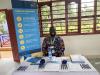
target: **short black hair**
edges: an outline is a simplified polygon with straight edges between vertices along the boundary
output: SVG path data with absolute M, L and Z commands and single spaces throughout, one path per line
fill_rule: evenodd
M 49 30 L 50 34 L 53 33 L 55 33 L 56 36 L 56 30 L 54 26 L 51 26 Z
M 55 27 L 53 26 L 51 26 L 49 30 L 50 31 L 55 30 Z

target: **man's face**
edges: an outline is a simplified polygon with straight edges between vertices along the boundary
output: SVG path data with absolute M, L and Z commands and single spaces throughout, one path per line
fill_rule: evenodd
M 51 36 L 55 36 L 55 32 L 51 32 L 50 34 Z

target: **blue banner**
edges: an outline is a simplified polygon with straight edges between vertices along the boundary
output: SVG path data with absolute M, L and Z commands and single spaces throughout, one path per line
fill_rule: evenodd
M 12 2 L 12 8 L 24 8 L 33 9 L 31 8 L 37 9 L 37 4 L 38 6 L 37 0 L 11 0 Z
M 16 34 L 18 46 L 19 51 L 18 49 L 20 56 L 22 56 L 28 54 L 30 54 L 32 52 L 36 52 L 41 50 L 40 41 L 40 35 L 39 26 L 38 17 L 38 13 L 37 9 L 13 9 L 13 14 L 15 26 L 16 32 Z

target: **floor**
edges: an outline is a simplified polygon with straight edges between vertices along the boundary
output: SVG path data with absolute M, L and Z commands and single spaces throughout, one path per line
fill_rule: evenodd
M 0 51 L 0 58 L 9 58 L 13 57 L 12 51 L 10 50 L 8 51 Z
M 2 58 L 4 59 L 0 59 L 0 75 L 12 75 L 12 72 L 17 68 L 19 64 L 14 62 L 12 58 L 7 59 L 9 58 Z
M 13 59 L 11 58 L 7 59 L 9 58 L 2 58 L 4 59 L 0 59 L 0 75 L 12 75 L 12 72 L 17 68 L 19 64 L 13 61 Z M 88 58 L 88 59 L 92 65 L 96 68 L 99 73 L 100 71 L 100 58 Z
M 96 58 L 98 57 L 94 58 L 88 58 L 88 59 L 92 65 L 96 68 L 99 73 L 100 73 L 100 58 Z

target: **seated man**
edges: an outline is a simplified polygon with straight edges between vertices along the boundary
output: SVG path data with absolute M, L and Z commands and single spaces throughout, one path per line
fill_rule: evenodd
M 65 49 L 63 39 L 62 39 L 58 36 L 56 36 L 56 31 L 54 27 L 52 27 L 54 26 L 50 27 L 49 33 L 51 34 L 47 37 L 45 38 L 44 39 L 42 46 L 43 55 L 46 56 L 48 56 L 48 49 L 51 45 L 54 49 L 54 51 L 52 51 L 52 56 L 54 56 L 59 57 L 64 55 L 64 51 Z

